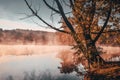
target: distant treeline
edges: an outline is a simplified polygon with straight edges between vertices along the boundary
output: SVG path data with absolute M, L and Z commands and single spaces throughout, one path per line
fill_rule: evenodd
M 0 29 L 0 44 L 7 44 L 11 45 L 16 44 L 14 45 L 18 44 L 22 44 L 25 45 L 29 44 L 44 45 L 68 45 L 74 42 L 67 34 L 67 36 L 58 32 L 53 32 L 41 31 L 27 30 L 18 29 L 12 30 L 6 30 Z
M 56 37 L 55 39 L 55 33 L 42 31 L 39 31 L 25 30 L 18 29 L 14 30 L 4 30 L 0 29 L 0 44 L 41 44 L 45 45 L 46 44 L 55 44 L 54 40 L 55 42 L 56 40 L 55 41 Z
M 75 43 L 71 36 L 63 33 L 57 32 L 50 32 L 42 31 L 26 30 L 19 29 L 11 30 L 6 30 L 0 29 L 0 44 L 10 44 L 8 45 L 12 44 L 10 45 L 16 44 L 14 45 L 18 44 L 22 44 L 25 45 L 29 44 L 44 45 L 71 45 L 75 44 Z M 98 42 L 98 44 L 103 44 L 107 45 L 118 46 L 119 44 L 114 43 L 110 43 Z

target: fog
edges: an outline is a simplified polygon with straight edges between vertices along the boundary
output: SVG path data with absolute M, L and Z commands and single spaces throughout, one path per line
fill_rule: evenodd
M 29 72 L 36 71 L 38 73 L 42 73 L 48 71 L 49 71 L 54 75 L 61 75 L 59 70 L 58 67 L 61 66 L 60 63 L 63 60 L 59 59 L 62 58 L 67 62 L 72 62 L 70 61 L 71 59 L 72 53 L 74 53 L 74 50 L 71 50 L 72 46 L 61 46 L 55 45 L 57 46 L 39 45 L 0 45 L 0 80 L 5 80 L 6 77 L 10 75 L 14 76 L 12 77 L 17 77 L 21 78 L 22 75 L 23 77 L 24 72 Z M 99 46 L 104 49 L 102 50 L 107 53 L 105 53 L 101 55 L 104 59 L 108 59 L 112 57 L 120 56 L 120 47 L 104 46 Z
M 116 47 L 108 46 L 101 46 L 99 47 L 103 48 L 103 52 L 105 52 L 101 55 L 103 58 L 103 59 L 107 60 L 111 58 L 120 56 L 120 47 Z
M 60 66 L 60 60 L 61 59 L 57 58 L 57 55 L 60 51 L 65 50 L 70 50 L 71 47 L 69 46 L 48 46 L 32 45 L 0 45 L 0 55 L 1 53 L 0 60 L 0 80 L 5 80 L 6 77 L 10 75 L 14 76 L 12 77 L 17 77 L 22 78 L 22 77 L 24 74 L 24 72 L 29 72 L 27 73 L 34 71 L 38 73 L 42 73 L 41 74 L 47 71 L 50 71 L 51 73 L 52 74 L 59 75 L 60 73 L 57 67 Z
M 63 49 L 70 50 L 70 46 L 50 46 L 46 45 L 48 46 L 43 45 L 45 46 L 41 45 L 0 45 L 0 53 L 1 57 L 3 55 L 25 55 L 38 54 L 42 54 L 51 53 L 58 52 Z
M 74 50 L 70 49 L 73 47 L 71 46 L 59 46 L 61 45 L 57 46 L 59 45 L 54 46 L 48 45 L 50 46 L 46 45 L 0 45 L 0 58 L 3 56 L 9 55 L 9 56 L 13 55 L 17 56 L 26 55 L 50 55 L 50 56 L 54 54 L 54 53 L 58 54 L 59 53 L 63 53 L 58 55 L 67 55 L 68 57 L 68 54 L 71 55 L 74 53 Z M 105 59 L 108 59 L 112 57 L 115 57 L 120 56 L 120 47 L 105 46 L 100 46 L 103 50 L 104 53 L 100 55 Z M 5 61 L 5 59 L 1 60 L 4 61 Z
M 58 45 L 54 46 L 48 45 L 50 46 L 46 45 L 0 45 L 0 56 L 5 55 L 27 55 L 38 54 L 42 54 L 51 53 L 58 52 L 64 49 L 67 50 L 71 50 L 72 47 L 70 46 L 56 46 Z M 120 47 L 105 46 L 101 46 L 99 47 L 103 48 L 103 52 L 105 52 L 107 54 L 119 54 L 120 52 Z

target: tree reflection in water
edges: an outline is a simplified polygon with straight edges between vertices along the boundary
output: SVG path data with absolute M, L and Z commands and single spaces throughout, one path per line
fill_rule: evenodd
M 81 75 L 81 76 L 85 74 L 86 72 L 85 68 L 87 67 L 87 63 L 86 60 L 82 60 L 85 58 L 81 55 L 82 56 L 77 56 L 77 55 L 73 53 L 76 53 L 72 51 L 68 51 L 64 50 L 65 51 L 62 51 L 57 55 L 58 59 L 59 57 L 61 61 L 60 64 L 62 65 L 57 68 L 60 69 L 61 74 L 62 73 L 66 73 L 64 74 L 68 73 L 75 72 L 78 74 L 76 75 Z

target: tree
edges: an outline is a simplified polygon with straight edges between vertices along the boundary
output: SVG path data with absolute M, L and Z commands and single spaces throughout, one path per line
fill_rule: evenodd
M 119 35 L 120 31 L 120 0 L 50 0 L 53 1 L 53 5 L 49 4 L 47 0 L 42 0 L 45 5 L 51 10 L 56 13 L 52 14 L 52 15 L 59 14 L 62 18 L 68 30 L 55 27 L 51 25 L 44 19 L 38 14 L 38 10 L 37 10 L 33 8 L 32 7 L 27 0 L 23 0 L 27 3 L 26 4 L 32 13 L 32 15 L 36 16 L 38 19 L 44 23 L 49 27 L 53 29 L 66 34 L 71 35 L 74 40 L 76 43 L 76 45 L 74 46 L 77 50 L 77 56 L 78 56 L 82 53 L 87 60 L 89 65 L 89 71 L 92 72 L 91 70 L 97 69 L 99 68 L 103 68 L 103 65 L 109 65 L 110 63 L 109 61 L 109 63 L 102 59 L 102 57 L 98 54 L 101 53 L 97 50 L 96 45 L 97 41 L 102 37 L 103 39 L 107 37 L 109 33 L 114 33 L 117 35 Z M 68 14 L 70 14 L 74 22 L 74 24 L 72 24 L 72 22 L 68 20 Z M 63 7 L 67 7 L 68 10 L 71 10 L 71 12 L 66 12 L 65 8 Z M 114 64 L 118 66 L 120 64 L 112 62 L 112 64 Z M 120 41 L 116 39 L 118 42 Z M 105 35 L 104 36 L 104 37 L 101 36 Z M 79 64 L 74 64 L 77 65 Z M 108 41 L 110 41 L 109 39 Z

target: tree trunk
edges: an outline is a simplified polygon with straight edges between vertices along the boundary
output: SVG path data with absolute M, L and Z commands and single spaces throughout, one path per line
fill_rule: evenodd
M 91 71 L 84 75 L 84 80 L 120 80 L 120 66 L 112 66 L 114 67 L 101 68 L 94 71 Z
M 88 27 L 90 26 L 86 25 L 83 29 L 84 33 L 83 35 L 85 36 L 86 46 L 87 49 L 87 53 L 85 54 L 88 60 L 89 64 L 91 64 L 93 67 L 98 66 L 104 63 L 104 61 L 99 54 L 95 45 L 95 42 L 91 39 L 90 30 Z
M 90 42 L 92 44 L 87 44 L 87 52 L 86 56 L 88 57 L 88 62 L 94 67 L 98 67 L 103 64 L 106 62 L 101 58 L 101 57 L 98 52 L 96 47 L 95 44 L 94 44 Z
M 84 76 L 84 80 L 112 80 L 114 79 L 107 78 L 107 77 L 103 75 L 99 75 L 91 73 L 89 73 Z

